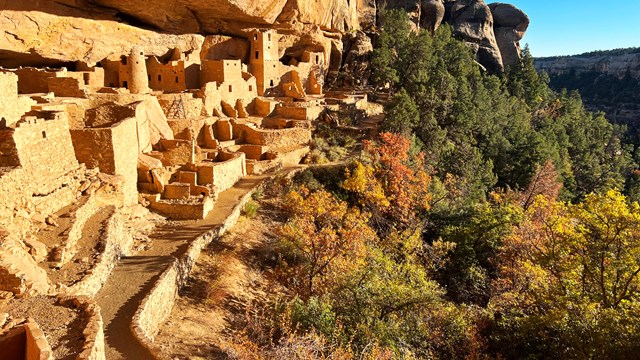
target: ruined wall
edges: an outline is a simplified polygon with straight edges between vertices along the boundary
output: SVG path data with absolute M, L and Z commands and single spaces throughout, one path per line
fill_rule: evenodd
M 18 92 L 21 94 L 44 93 L 49 92 L 47 78 L 56 77 L 62 70 L 50 69 L 41 69 L 30 67 L 24 67 L 12 71 L 18 76 Z
M 157 57 L 152 57 L 146 60 L 149 83 L 149 87 L 154 90 L 166 92 L 182 92 L 186 90 L 185 71 L 185 61 L 171 61 L 168 63 L 164 64 L 158 61 Z
M 23 324 L 13 327 L 0 337 L 0 346 L 3 352 L 3 358 L 9 359 L 42 360 L 53 360 L 51 348 L 44 334 L 38 325 L 30 319 Z
M 79 185 L 84 179 L 84 173 L 75 157 L 67 120 L 63 113 L 43 113 L 48 119 L 32 117 L 27 117 L 16 125 L 16 129 L 12 128 L 0 129 L 0 139 L 13 139 L 19 167 L 0 172 L 0 225 L 11 223 L 16 215 L 21 214 L 25 217 L 31 216 L 36 213 L 46 216 L 67 205 L 76 198 Z
M 0 290 L 12 292 L 17 295 L 34 294 L 42 294 L 47 292 L 49 287 L 46 271 L 40 268 L 26 249 L 16 234 L 9 235 L 0 233 Z
M 77 159 L 89 168 L 99 167 L 102 173 L 122 176 L 124 180 L 124 187 L 125 200 L 127 204 L 137 203 L 137 159 L 138 153 L 137 122 L 135 118 L 128 118 L 108 127 L 71 130 L 71 135 Z
M 179 94 L 162 94 L 157 96 L 158 101 L 163 111 L 168 119 L 196 119 L 202 116 L 204 111 L 204 104 L 202 99 L 198 98 L 194 98 L 194 94 L 190 93 L 181 93 Z M 179 133 L 174 130 L 174 134 Z
M 267 129 L 258 129 L 242 124 L 233 124 L 234 138 L 239 138 L 248 144 L 269 146 L 270 148 L 274 148 L 299 145 L 308 143 L 311 139 L 311 132 L 309 129 L 299 128 L 293 128 L 273 130 Z
M 205 108 L 209 115 L 213 113 L 212 108 L 220 109 L 220 102 L 224 102 L 234 107 L 239 98 L 243 103 L 245 107 L 258 95 L 257 79 L 250 74 L 243 71 L 243 65 L 240 60 L 205 60 L 202 65 L 201 77 L 201 81 L 204 88 Z M 215 87 L 210 83 L 215 82 Z
M 221 152 L 215 162 L 208 162 L 206 161 L 199 164 L 197 169 L 198 179 L 198 185 L 213 184 L 219 192 L 223 191 L 231 187 L 244 176 L 247 174 L 245 165 L 246 161 L 246 155 L 243 153 L 236 154 Z
M 56 97 L 69 97 L 86 98 L 88 95 L 88 91 L 81 80 L 77 78 L 71 77 L 51 77 L 47 79 L 49 91 L 54 93 Z
M 62 296 L 58 299 L 61 305 L 74 308 L 78 310 L 86 320 L 84 325 L 83 334 L 82 350 L 76 357 L 77 360 L 105 360 L 104 326 L 102 317 L 100 313 L 100 309 L 95 301 L 85 296 Z
M 0 120 L 6 119 L 7 125 L 11 125 L 17 122 L 23 114 L 29 111 L 36 102 L 27 97 L 18 96 L 18 76 L 11 73 L 0 73 Z
M 15 143 L 20 164 L 32 177 L 32 181 L 40 185 L 42 193 L 46 193 L 54 188 L 58 187 L 59 178 L 68 172 L 78 167 L 78 163 L 75 157 L 71 140 L 67 118 L 64 113 L 50 113 L 45 115 L 48 119 L 29 117 L 18 123 L 15 129 L 8 129 L 0 130 L 0 133 L 12 132 L 12 137 Z

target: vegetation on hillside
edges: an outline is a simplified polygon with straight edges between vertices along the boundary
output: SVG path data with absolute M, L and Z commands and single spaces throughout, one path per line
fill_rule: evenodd
M 584 58 L 588 57 L 607 56 L 612 56 L 631 55 L 640 53 L 640 47 L 632 47 L 630 48 L 620 48 L 609 50 L 598 50 L 584 53 L 575 55 L 551 56 L 546 57 L 542 57 L 539 59 L 550 60 L 555 60 L 573 57 L 580 57 Z
M 381 31 L 373 57 L 374 81 L 391 95 L 380 137 L 364 143 L 362 153 L 348 164 L 312 168 L 281 184 L 279 209 L 284 217 L 276 245 L 279 258 L 265 265 L 275 290 L 270 301 L 248 312 L 247 333 L 236 354 L 240 358 L 356 359 L 481 359 L 508 358 L 617 359 L 634 358 L 640 343 L 640 207 L 632 148 L 623 143 L 624 128 L 609 123 L 602 114 L 586 112 L 578 92 L 554 94 L 536 70 L 527 51 L 520 65 L 499 76 L 482 74 L 467 47 L 454 39 L 446 25 L 433 34 L 410 31 L 405 13 L 397 11 L 383 12 Z

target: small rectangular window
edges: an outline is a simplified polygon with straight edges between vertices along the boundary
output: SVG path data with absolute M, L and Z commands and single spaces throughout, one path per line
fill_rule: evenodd
M 255 54 L 255 59 L 259 59 L 259 51 L 256 51 Z
M 232 85 L 229 85 L 229 92 L 232 92 Z
M 249 85 L 249 91 L 251 92 L 253 90 L 252 85 Z
M 162 79 L 161 75 L 158 75 L 158 81 L 162 81 Z
M 179 83 L 179 77 L 176 76 L 175 78 L 175 82 L 178 83 Z
M 42 131 L 42 136 L 45 140 L 47 137 L 46 132 L 44 131 Z

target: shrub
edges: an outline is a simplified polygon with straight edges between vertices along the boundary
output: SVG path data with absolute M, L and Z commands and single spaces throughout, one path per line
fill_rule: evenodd
M 252 201 L 249 201 L 244 205 L 243 212 L 244 215 L 249 218 L 254 218 L 257 213 L 260 206 L 260 204 L 255 201 L 251 200 Z

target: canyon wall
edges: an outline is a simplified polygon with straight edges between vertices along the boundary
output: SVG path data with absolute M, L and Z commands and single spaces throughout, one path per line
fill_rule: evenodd
M 237 0 L 156 0 L 151 7 L 147 0 L 42 0 L 25 2 L 8 1 L 0 2 L 0 28 L 4 29 L 0 46 L 0 67 L 34 66 L 72 67 L 78 62 L 92 65 L 104 60 L 119 60 L 121 56 L 128 54 L 132 46 L 141 46 L 146 54 L 170 59 L 176 49 L 183 54 L 200 54 L 207 37 L 214 35 L 243 39 L 253 28 L 274 28 L 281 34 L 280 47 L 290 52 L 279 56 L 293 56 L 306 50 L 323 51 L 329 72 L 340 72 L 344 59 L 361 58 L 361 54 L 347 54 L 357 32 L 366 31 L 371 37 L 380 7 L 406 9 L 415 25 L 433 31 L 444 21 L 454 27 L 454 35 L 467 43 L 474 51 L 480 64 L 492 72 L 499 72 L 507 65 L 515 64 L 520 51 L 519 43 L 529 23 L 527 15 L 511 5 L 497 3 L 489 6 L 482 0 L 391 0 L 387 1 L 365 0 L 271 0 L 259 1 Z
M 564 89 L 580 91 L 586 106 L 591 110 L 605 112 L 610 121 L 628 125 L 632 133 L 639 134 L 640 110 L 640 48 L 634 49 L 622 49 L 607 51 L 597 51 L 580 55 L 539 58 L 535 58 L 535 66 L 537 70 L 544 71 L 549 75 L 551 87 L 558 91 Z

